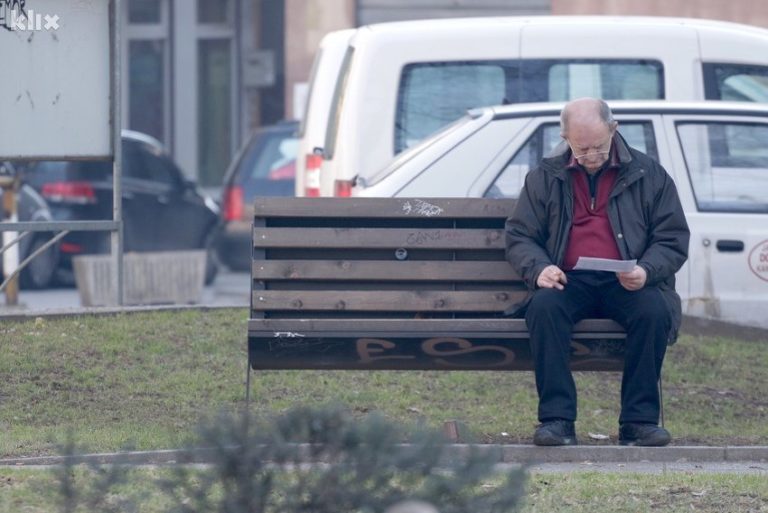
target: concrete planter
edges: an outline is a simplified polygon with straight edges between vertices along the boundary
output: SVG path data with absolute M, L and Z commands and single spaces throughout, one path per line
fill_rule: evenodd
M 130 253 L 124 256 L 124 305 L 176 304 L 195 304 L 201 301 L 204 284 L 206 264 L 206 251 L 171 251 L 165 252 Z M 73 258 L 75 279 L 80 296 L 82 306 L 115 306 L 115 293 L 112 286 L 112 257 L 108 255 L 85 255 Z

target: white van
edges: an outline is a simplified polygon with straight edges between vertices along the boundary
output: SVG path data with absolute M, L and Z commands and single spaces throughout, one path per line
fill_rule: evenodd
M 319 191 L 319 171 L 322 164 L 322 151 L 314 152 L 315 148 L 322 148 L 325 144 L 325 140 L 332 99 L 335 91 L 337 78 L 350 40 L 355 33 L 355 28 L 331 32 L 322 39 L 317 50 L 310 75 L 309 89 L 304 111 L 297 134 L 300 139 L 295 175 L 297 195 L 303 195 L 306 186 L 311 191 Z M 307 178 L 314 181 L 307 184 Z M 306 175 L 307 168 L 311 172 Z
M 315 169 L 297 176 L 297 195 L 349 196 L 356 177 L 368 178 L 387 164 L 397 154 L 461 116 L 470 108 L 508 103 L 562 101 L 586 95 L 610 99 L 730 100 L 768 102 L 768 30 L 732 23 L 680 18 L 547 16 L 453 19 L 386 23 L 362 27 L 346 34 L 346 49 L 333 85 L 333 94 L 322 100 L 313 92 L 315 103 L 309 104 L 307 119 L 324 127 L 323 142 L 303 140 L 300 161 L 313 156 Z M 318 67 L 315 82 L 322 76 Z

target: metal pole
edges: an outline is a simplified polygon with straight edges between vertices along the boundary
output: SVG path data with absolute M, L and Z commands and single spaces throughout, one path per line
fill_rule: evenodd
M 18 277 L 16 272 L 19 265 L 19 249 L 18 245 L 11 245 L 10 241 L 19 238 L 19 234 L 16 232 L 7 231 L 2 234 L 4 246 L 9 245 L 8 249 L 2 254 L 3 264 L 3 273 L 6 279 L 3 283 L 5 286 L 6 306 L 18 306 L 19 286 Z M 16 194 L 19 187 L 19 183 L 18 176 L 0 176 L 0 186 L 2 189 L 2 209 L 9 222 L 14 223 L 18 221 L 17 204 Z
M 121 0 L 112 0 L 110 16 L 111 36 L 111 109 L 113 144 L 113 219 L 117 224 L 117 230 L 111 232 L 111 252 L 113 267 L 112 285 L 116 295 L 116 305 L 121 306 L 124 302 L 123 240 L 122 205 L 122 156 L 121 133 L 122 124 L 121 107 L 121 27 L 120 23 L 122 10 Z

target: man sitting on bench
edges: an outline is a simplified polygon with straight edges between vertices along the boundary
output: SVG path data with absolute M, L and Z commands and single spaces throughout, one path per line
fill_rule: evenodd
M 577 410 L 576 389 L 569 365 L 571 335 L 575 322 L 588 317 L 608 317 L 622 325 L 627 332 L 624 369 L 622 381 L 619 439 L 621 445 L 664 446 L 672 440 L 669 433 L 658 425 L 660 406 L 658 384 L 667 344 L 675 341 L 681 320 L 681 301 L 675 290 L 675 275 L 687 258 L 689 231 L 674 183 L 662 166 L 641 152 L 629 147 L 617 130 L 618 125 L 605 101 L 586 97 L 567 104 L 561 114 L 562 144 L 527 177 L 514 211 L 506 225 L 506 258 L 525 280 L 531 293 L 511 314 L 526 319 L 535 366 L 539 425 L 534 434 L 535 445 L 576 445 L 575 424 Z M 593 261 L 576 265 L 580 257 L 606 258 L 615 262 Z M 617 272 L 595 269 L 624 264 Z

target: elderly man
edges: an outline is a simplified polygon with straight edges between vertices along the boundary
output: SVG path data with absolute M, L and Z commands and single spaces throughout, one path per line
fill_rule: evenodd
M 658 424 L 660 409 L 658 382 L 667 345 L 675 340 L 681 319 L 681 303 L 674 287 L 674 276 L 687 258 L 689 231 L 675 185 L 660 164 L 629 146 L 617 130 L 618 125 L 605 101 L 586 97 L 567 103 L 561 114 L 561 135 L 565 142 L 528 175 L 514 211 L 506 225 L 506 258 L 526 281 L 531 294 L 510 313 L 526 319 L 535 364 L 539 425 L 534 434 L 535 445 L 576 445 L 575 423 L 577 410 L 576 388 L 569 366 L 572 325 L 587 317 L 612 318 L 627 330 L 625 361 L 622 381 L 619 440 L 622 445 L 664 446 L 670 442 L 670 434 Z M 628 273 L 574 269 L 579 256 L 638 261 Z

